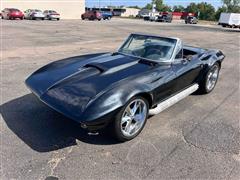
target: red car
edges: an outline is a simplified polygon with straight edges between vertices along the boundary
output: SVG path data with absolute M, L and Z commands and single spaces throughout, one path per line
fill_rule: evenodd
M 86 11 L 85 13 L 81 15 L 82 20 L 88 19 L 89 20 L 99 20 L 99 22 L 102 18 L 102 16 L 100 12 L 96 11 Z
M 2 11 L 1 16 L 2 14 L 2 19 L 14 19 L 18 18 L 22 20 L 24 18 L 24 14 L 19 10 L 14 8 L 6 8 L 3 10 Z

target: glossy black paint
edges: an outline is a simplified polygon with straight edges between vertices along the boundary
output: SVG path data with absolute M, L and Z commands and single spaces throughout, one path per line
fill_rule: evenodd
M 78 122 L 87 125 L 89 129 L 97 129 L 103 127 L 111 121 L 122 106 L 132 97 L 137 95 L 141 95 L 148 98 L 151 108 L 161 101 L 194 83 L 199 83 L 202 79 L 209 68 L 217 61 L 220 65 L 225 56 L 220 51 L 214 50 L 207 50 L 191 47 L 184 47 L 184 49 L 197 53 L 189 59 L 177 59 L 170 63 L 158 63 L 117 53 L 107 53 L 84 55 L 61 60 L 49 64 L 41 68 L 35 72 L 26 80 L 26 84 L 39 99 L 57 111 Z

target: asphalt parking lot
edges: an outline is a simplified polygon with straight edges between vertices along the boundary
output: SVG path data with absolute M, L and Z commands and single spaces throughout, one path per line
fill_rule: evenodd
M 1 179 L 50 179 L 54 177 L 61 179 L 240 179 L 240 144 L 239 99 L 240 37 L 239 30 L 225 29 L 215 26 L 211 26 L 159 23 L 154 23 L 137 20 L 114 19 L 110 21 L 96 22 L 76 20 L 48 21 L 17 21 L 1 20 L 1 27 L 2 32 L 1 43 L 2 52 L 1 63 Z M 90 136 L 75 123 L 46 106 L 37 100 L 24 85 L 24 81 L 28 75 L 40 67 L 50 62 L 68 57 L 89 53 L 115 51 L 131 32 L 137 32 L 179 37 L 187 44 L 207 48 L 221 49 L 225 54 L 226 58 L 223 64 L 218 83 L 214 91 L 208 95 L 191 95 L 160 114 L 150 118 L 141 134 L 132 141 L 124 143 L 117 143 L 107 132 L 101 133 L 97 136 Z

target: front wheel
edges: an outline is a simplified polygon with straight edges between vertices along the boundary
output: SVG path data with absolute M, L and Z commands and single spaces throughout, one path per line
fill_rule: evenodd
M 120 141 L 126 141 L 130 140 L 134 138 L 141 132 L 144 127 L 147 120 L 149 108 L 149 104 L 147 100 L 145 98 L 138 96 L 140 97 L 135 97 L 129 100 L 123 108 L 118 113 L 114 122 L 114 131 L 116 138 Z
M 202 84 L 200 86 L 200 90 L 203 92 L 201 93 L 207 94 L 211 92 L 215 87 L 219 76 L 219 72 L 220 68 L 218 63 L 215 63 L 208 71 L 203 80 Z

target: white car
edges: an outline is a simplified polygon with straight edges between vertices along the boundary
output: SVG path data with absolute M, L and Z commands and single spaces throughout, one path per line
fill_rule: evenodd
M 35 20 L 38 19 L 44 20 L 45 18 L 45 16 L 41 10 L 35 9 L 29 9 L 25 11 L 24 10 L 24 15 L 25 19 Z
M 60 20 L 60 14 L 53 10 L 45 10 L 43 14 L 44 14 L 46 19 L 50 20 L 57 19 L 55 20 Z

